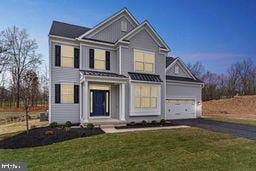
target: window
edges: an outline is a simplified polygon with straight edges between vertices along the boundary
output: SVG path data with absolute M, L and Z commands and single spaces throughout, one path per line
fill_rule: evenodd
M 72 84 L 61 84 L 61 103 L 74 103 L 74 85 Z
M 97 49 L 95 49 L 95 57 L 94 59 L 95 69 L 102 69 L 100 70 L 106 69 L 105 53 L 105 50 Z
M 121 21 L 121 31 L 126 32 L 127 32 L 127 22 L 123 21 Z
M 61 66 L 64 67 L 74 67 L 74 48 L 71 46 L 61 45 Z
M 156 108 L 157 106 L 157 94 L 158 94 L 157 90 L 158 90 L 156 86 L 140 85 L 136 85 L 135 88 L 135 107 L 138 108 Z
M 150 52 L 136 50 L 134 51 L 135 61 L 135 71 L 143 72 L 147 72 L 152 73 L 154 72 L 154 65 L 155 57 L 154 53 Z
M 175 65 L 175 72 L 174 70 L 175 74 L 179 74 L 179 66 L 177 65 Z

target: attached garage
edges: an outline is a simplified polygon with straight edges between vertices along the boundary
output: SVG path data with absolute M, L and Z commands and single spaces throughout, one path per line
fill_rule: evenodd
M 166 119 L 183 119 L 192 118 L 196 118 L 196 103 L 195 99 L 167 99 L 166 102 Z

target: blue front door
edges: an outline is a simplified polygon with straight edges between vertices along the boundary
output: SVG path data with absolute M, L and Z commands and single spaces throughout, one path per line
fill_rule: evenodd
M 105 90 L 91 90 L 91 93 L 90 93 L 92 97 L 90 99 L 92 100 L 91 105 L 92 110 L 91 111 L 90 116 L 109 116 L 109 91 Z

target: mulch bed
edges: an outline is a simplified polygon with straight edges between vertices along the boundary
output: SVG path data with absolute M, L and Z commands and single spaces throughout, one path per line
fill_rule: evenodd
M 40 127 L 42 128 L 38 128 L 32 129 L 30 130 L 28 135 L 24 132 L 17 134 L 13 136 L 0 141 L 0 149 L 14 149 L 18 148 L 31 147 L 42 146 L 51 144 L 81 137 L 85 137 L 95 135 L 102 134 L 105 132 L 99 128 L 95 128 L 91 130 L 90 130 L 86 128 L 70 128 L 70 130 L 66 130 L 61 128 L 54 128 L 54 129 L 47 127 Z M 53 135 L 46 135 L 45 132 L 48 131 L 53 131 Z
M 137 123 L 134 125 L 128 124 L 125 126 L 117 126 L 114 128 L 118 129 L 122 129 L 137 128 L 143 128 L 154 127 L 158 127 L 173 126 L 177 126 L 180 124 L 176 124 L 168 122 L 164 124 L 157 123 L 153 124 L 152 123 L 148 123 L 145 125 L 144 125 L 141 123 Z

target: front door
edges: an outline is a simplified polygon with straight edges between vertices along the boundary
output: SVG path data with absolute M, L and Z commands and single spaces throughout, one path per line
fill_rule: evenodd
M 93 117 L 108 117 L 109 115 L 109 91 L 107 90 L 90 90 L 91 99 L 90 97 L 91 103 L 91 109 L 90 116 Z

